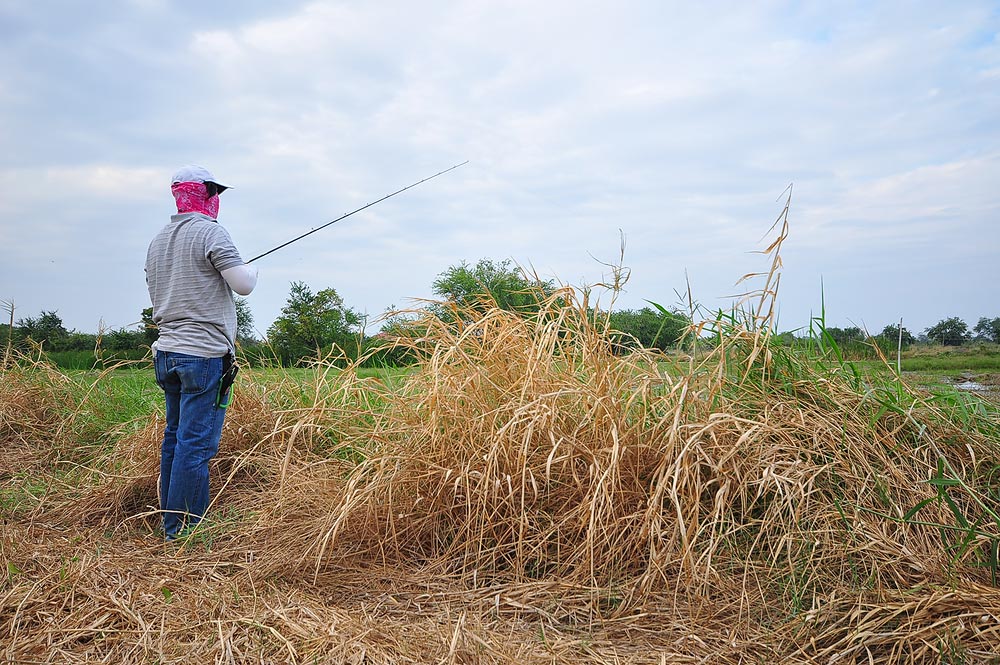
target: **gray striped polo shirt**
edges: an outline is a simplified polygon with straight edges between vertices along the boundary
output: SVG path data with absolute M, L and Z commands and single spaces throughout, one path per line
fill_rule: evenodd
M 201 213 L 190 212 L 170 216 L 171 220 L 153 239 L 148 248 L 145 267 L 147 285 L 153 308 L 153 320 L 160 332 L 154 350 L 177 352 L 203 357 L 222 357 L 235 349 L 236 313 L 233 292 L 219 272 L 244 263 L 228 232 L 213 219 Z

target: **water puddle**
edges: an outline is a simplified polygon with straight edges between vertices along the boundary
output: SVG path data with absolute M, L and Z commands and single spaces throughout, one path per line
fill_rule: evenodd
M 965 381 L 959 381 L 953 384 L 954 388 L 959 391 L 970 393 L 989 399 L 994 400 L 1000 398 L 1000 388 L 995 384 L 984 384 L 970 379 Z
M 978 392 L 991 392 L 993 388 L 984 384 L 972 381 L 967 381 L 954 384 L 954 387 L 958 390 Z

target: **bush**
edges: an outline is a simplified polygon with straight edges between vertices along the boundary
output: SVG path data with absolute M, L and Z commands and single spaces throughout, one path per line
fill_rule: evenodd
M 690 318 L 677 312 L 655 311 L 648 306 L 638 310 L 623 310 L 610 313 L 609 325 L 612 330 L 611 336 L 619 350 L 629 350 L 639 347 L 650 349 L 666 350 L 678 346 L 690 324 Z

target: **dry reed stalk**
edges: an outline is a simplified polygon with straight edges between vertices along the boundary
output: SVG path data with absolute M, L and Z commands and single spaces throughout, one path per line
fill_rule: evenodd
M 71 402 L 72 382 L 68 377 L 41 359 L 11 352 L 0 367 L 4 379 L 0 384 L 0 440 L 9 446 L 15 442 L 46 451 L 53 447 L 52 433 L 60 428 L 65 416 L 57 406 Z
M 858 391 L 804 373 L 790 396 L 755 388 L 726 374 L 673 380 L 658 373 L 654 357 L 615 357 L 582 308 L 569 306 L 563 293 L 557 306 L 531 321 L 497 309 L 457 327 L 429 321 L 423 343 L 429 357 L 402 397 L 384 396 L 388 407 L 374 422 L 367 457 L 346 480 L 344 495 L 322 516 L 300 561 L 329 559 L 340 542 L 350 551 L 390 561 L 432 562 L 474 584 L 555 576 L 593 587 L 622 586 L 629 601 L 641 603 L 644 593 L 676 585 L 705 594 L 725 575 L 740 574 L 749 589 L 752 581 L 801 587 L 814 595 L 824 590 L 823 581 L 842 579 L 846 568 L 889 585 L 905 586 L 930 573 L 943 582 L 948 565 L 933 527 L 892 525 L 851 508 L 872 508 L 878 482 L 885 484 L 882 494 L 898 509 L 928 495 L 926 480 L 936 461 L 927 446 L 904 452 L 884 446 L 884 440 L 915 435 L 907 424 L 887 416 L 873 423 Z M 947 507 L 928 507 L 925 517 L 932 522 L 948 521 Z M 884 552 L 898 552 L 887 566 Z M 747 344 L 757 344 L 757 337 L 747 332 Z

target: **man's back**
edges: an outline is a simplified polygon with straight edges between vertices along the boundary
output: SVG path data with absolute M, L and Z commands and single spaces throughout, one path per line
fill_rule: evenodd
M 219 272 L 244 264 L 227 231 L 215 221 L 202 213 L 190 212 L 171 216 L 171 220 L 154 238 L 148 248 L 145 268 L 148 288 L 153 307 L 153 320 L 160 330 L 155 349 L 208 357 L 223 357 L 233 350 L 236 327 L 236 315 L 232 291 Z

